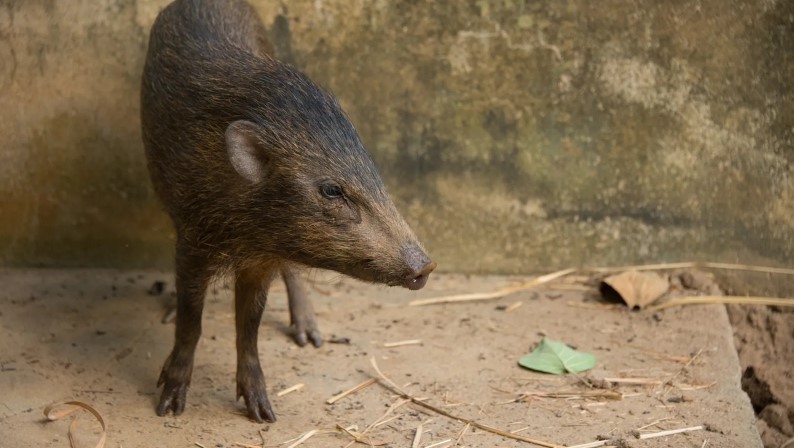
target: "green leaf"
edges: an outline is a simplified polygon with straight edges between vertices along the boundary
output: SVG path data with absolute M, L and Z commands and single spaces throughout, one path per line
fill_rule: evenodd
M 544 338 L 538 346 L 530 353 L 519 360 L 520 365 L 529 369 L 559 375 L 561 375 L 567 372 L 578 373 L 594 368 L 596 360 L 595 356 L 589 353 L 578 352 L 561 342 L 546 338 Z

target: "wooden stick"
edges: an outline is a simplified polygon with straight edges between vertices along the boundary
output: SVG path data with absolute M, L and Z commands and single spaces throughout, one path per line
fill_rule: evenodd
M 582 444 L 578 445 L 570 446 L 567 448 L 595 448 L 604 446 L 610 441 L 606 440 L 602 440 L 604 441 L 599 441 Z
M 658 305 L 647 307 L 644 311 L 653 312 L 670 307 L 677 306 L 695 304 L 735 304 L 772 305 L 790 307 L 794 307 L 794 298 L 787 299 L 767 297 L 720 296 L 689 296 L 672 299 Z
M 468 422 L 462 429 L 458 435 L 458 436 L 455 441 L 454 445 L 456 446 L 458 445 L 465 434 L 471 426 Z
M 427 446 L 427 447 L 424 448 L 434 448 L 439 447 L 442 445 L 452 442 L 452 439 L 448 439 L 441 441 Z
M 601 267 L 587 268 L 582 270 L 597 272 L 610 272 L 632 270 L 640 271 L 641 270 L 658 270 L 669 269 L 692 268 L 706 268 L 730 270 L 741 270 L 755 272 L 769 273 L 789 275 L 794 275 L 794 269 L 758 266 L 753 265 L 737 264 L 714 262 L 678 262 L 676 263 L 664 263 L 641 265 L 613 267 Z
M 341 426 L 342 425 L 337 424 L 336 427 L 338 431 L 341 431 L 354 439 L 345 446 L 348 447 L 356 443 L 367 444 L 371 446 L 380 446 L 385 444 L 378 442 L 373 442 L 370 436 L 362 432 L 358 432 L 354 424 L 346 428 Z
M 299 383 L 292 386 L 277 393 L 277 396 L 280 397 L 292 392 L 302 389 L 305 385 L 303 383 Z
M 233 442 L 235 446 L 236 445 L 245 448 L 262 448 L 262 446 L 260 445 L 253 445 L 240 442 Z M 197 442 L 195 442 L 196 445 L 202 448 L 207 448 Z
M 410 402 L 410 400 L 400 399 L 390 405 L 384 413 L 384 414 L 374 421 L 358 434 L 369 437 L 367 434 L 371 429 L 377 426 L 382 422 L 395 410 L 401 406 L 405 404 Z M 354 437 L 356 439 L 347 444 L 344 448 L 348 448 L 356 442 L 360 442 L 359 437 Z M 370 440 L 370 446 L 372 443 Z
M 413 439 L 412 446 L 412 448 L 418 448 L 421 441 L 421 439 L 423 431 L 423 426 L 421 423 L 417 426 L 416 430 L 415 435 Z
M 423 342 L 422 341 L 418 339 L 413 339 L 415 340 L 407 340 L 385 343 L 384 342 L 383 347 L 387 348 L 391 348 L 409 345 L 415 345 L 420 344 Z
M 295 442 L 287 447 L 288 448 L 293 448 L 301 444 L 316 434 L 319 431 L 316 429 L 309 431 L 302 436 Z
M 703 429 L 703 426 L 698 426 L 694 427 L 684 428 L 664 431 L 653 433 L 639 435 L 639 439 L 647 439 L 661 437 L 687 432 L 701 430 Z M 595 448 L 604 446 L 610 441 L 606 440 L 607 441 L 599 441 L 582 444 L 578 445 L 570 446 L 567 448 Z
M 645 429 L 658 424 L 659 423 L 672 419 L 674 417 L 668 417 L 664 418 L 658 419 L 650 423 L 639 428 L 637 428 L 637 432 L 638 431 L 646 430 Z
M 655 433 L 643 434 L 638 437 L 641 439 L 647 439 L 660 437 L 682 433 L 687 432 L 700 430 L 704 429 L 703 426 L 694 426 L 696 427 L 680 428 L 681 429 L 668 430 Z
M 603 378 L 603 380 L 612 383 L 630 384 L 641 385 L 661 385 L 662 381 L 658 379 L 644 378 Z
M 380 421 L 372 425 L 373 428 L 376 427 L 383 425 L 401 417 L 399 415 L 395 415 L 390 418 Z
M 620 400 L 623 398 L 623 394 L 617 392 L 606 390 L 595 390 L 593 391 L 569 392 L 565 391 L 557 392 L 526 392 L 520 393 L 518 400 L 529 397 L 556 398 L 563 398 L 567 399 L 572 398 L 603 398 L 613 400 Z
M 326 404 L 332 404 L 356 392 L 372 385 L 377 382 L 377 379 L 371 378 L 353 387 L 326 400 Z
M 571 268 L 540 276 L 515 286 L 508 287 L 489 293 L 481 293 L 463 294 L 444 296 L 433 298 L 416 300 L 409 302 L 409 306 L 420 306 L 443 303 L 472 301 L 497 299 L 518 292 L 530 289 L 564 276 L 576 271 L 576 269 Z
M 504 310 L 506 313 L 511 312 L 520 307 L 524 304 L 522 303 L 524 302 L 518 301 L 510 305 L 505 308 Z

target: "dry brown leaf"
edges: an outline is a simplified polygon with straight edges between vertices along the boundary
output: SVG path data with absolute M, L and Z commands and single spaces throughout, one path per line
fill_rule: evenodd
M 653 272 L 626 271 L 619 274 L 613 275 L 606 278 L 602 281 L 600 288 L 601 294 L 608 298 L 611 295 L 617 295 L 630 308 L 637 309 L 641 309 L 652 303 L 668 291 L 669 285 L 668 280 Z

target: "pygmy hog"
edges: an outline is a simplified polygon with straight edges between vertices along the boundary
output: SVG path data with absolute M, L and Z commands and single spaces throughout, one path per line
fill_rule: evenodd
M 294 277 L 293 267 L 300 265 L 334 270 L 361 280 L 421 289 L 435 267 L 391 201 L 373 163 L 353 127 L 333 96 L 313 83 L 305 74 L 269 56 L 265 29 L 252 7 L 241 0 L 176 0 L 160 13 L 152 28 L 142 82 L 141 103 L 143 136 L 149 171 L 157 193 L 171 217 L 176 233 L 175 263 L 177 298 L 175 342 L 157 383 L 164 387 L 157 408 L 158 415 L 183 413 L 201 326 L 205 290 L 213 275 L 234 274 L 237 363 L 237 398 L 244 397 L 249 416 L 256 421 L 276 420 L 266 393 L 257 347 L 257 335 L 269 285 L 280 271 L 288 284 L 293 325 L 305 344 L 307 334 L 317 346 L 321 341 L 310 305 Z

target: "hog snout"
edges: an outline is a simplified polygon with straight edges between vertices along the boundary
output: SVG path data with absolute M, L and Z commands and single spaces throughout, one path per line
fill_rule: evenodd
M 423 288 L 427 282 L 430 273 L 436 268 L 437 264 L 431 261 L 427 255 L 419 247 L 411 245 L 404 249 L 403 253 L 406 264 L 410 272 L 404 279 L 403 286 L 411 290 L 417 290 Z

